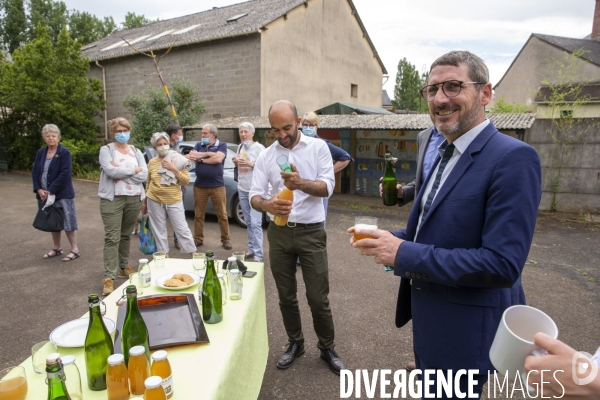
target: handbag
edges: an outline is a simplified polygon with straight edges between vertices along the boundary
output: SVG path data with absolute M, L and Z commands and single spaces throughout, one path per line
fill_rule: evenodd
M 39 230 L 46 232 L 59 232 L 64 230 L 64 211 L 61 204 L 55 203 L 54 204 L 44 209 L 40 209 L 36 215 L 33 223 L 33 227 Z
M 233 178 L 235 182 L 238 182 L 238 169 L 237 165 L 236 165 L 233 170 Z M 235 155 L 239 157 L 240 150 L 239 152 L 239 150 L 242 145 L 241 143 L 238 147 L 237 154 Z
M 139 247 L 140 251 L 144 254 L 149 255 L 157 252 L 156 240 L 154 235 L 152 229 L 148 215 L 143 215 L 140 223 L 139 238 L 140 242 Z

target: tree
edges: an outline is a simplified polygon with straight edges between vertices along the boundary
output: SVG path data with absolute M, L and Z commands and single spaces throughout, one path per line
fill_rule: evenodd
M 8 51 L 11 55 L 15 49 L 19 48 L 20 44 L 26 42 L 27 22 L 23 0 L 0 0 L 0 14 L 1 18 L 0 29 L 0 50 Z
M 132 12 L 128 12 L 125 16 L 125 21 L 121 24 L 123 29 L 129 29 L 146 25 L 155 22 L 159 21 L 159 19 L 153 20 L 148 19 L 143 15 L 137 15 Z
M 86 12 L 80 12 L 76 10 L 72 10 L 69 17 L 69 30 L 73 38 L 77 39 L 82 45 L 85 45 L 107 36 L 117 30 L 117 26 L 112 17 L 105 17 L 103 21 L 91 14 Z
M 394 99 L 392 103 L 396 109 L 403 110 L 410 110 L 427 111 L 427 102 L 422 99 L 420 94 L 420 90 L 424 85 L 429 74 L 425 74 L 421 77 L 415 66 L 404 58 L 400 60 L 396 77 L 396 84 L 394 90 Z
M 35 36 L 35 31 L 40 23 L 47 28 L 51 40 L 53 44 L 56 44 L 62 29 L 68 25 L 68 12 L 65 3 L 61 1 L 47 0 L 28 0 L 28 6 L 29 10 L 28 19 L 28 40 L 32 40 Z
M 494 106 L 491 110 L 492 113 L 522 113 L 528 111 L 529 107 L 526 103 L 507 103 L 503 95 L 495 102 Z
M 130 94 L 124 98 L 123 104 L 132 115 L 132 128 L 135 132 L 134 139 L 137 146 L 148 144 L 153 133 L 163 131 L 167 125 L 173 123 L 174 119 L 171 113 L 171 108 L 165 95 L 160 89 L 152 85 L 148 85 L 145 92 L 140 95 Z M 178 112 L 179 121 L 182 126 L 195 124 L 205 112 L 205 107 L 199 96 L 199 88 L 193 86 L 190 81 L 176 76 L 172 81 L 171 90 L 173 102 Z
M 13 53 L 13 63 L 0 62 L 0 110 L 1 114 L 0 129 L 8 142 L 9 165 L 13 168 L 30 169 L 33 163 L 37 149 L 42 145 L 41 128 L 48 123 L 56 124 L 61 131 L 63 140 L 83 141 L 89 144 L 93 143 L 101 129 L 93 119 L 98 115 L 98 110 L 104 109 L 103 92 L 100 81 L 96 79 L 89 80 L 86 75 L 89 69 L 89 60 L 81 57 L 80 49 L 81 44 L 71 38 L 65 26 L 61 31 L 54 46 L 48 29 L 40 23 L 35 31 L 35 38 Z
M 599 124 L 590 122 L 578 117 L 582 107 L 586 106 L 592 99 L 590 95 L 584 94 L 584 90 L 590 79 L 586 78 L 580 69 L 584 63 L 581 58 L 585 53 L 585 49 L 580 49 L 572 53 L 564 52 L 562 58 L 551 57 L 546 60 L 548 73 L 543 78 L 541 82 L 543 86 L 537 101 L 545 105 L 548 111 L 546 116 L 550 118 L 550 127 L 546 129 L 556 149 L 551 156 L 551 163 L 553 174 L 551 178 L 553 194 L 551 206 L 551 211 L 556 211 L 558 202 L 557 196 L 561 182 L 563 170 L 570 164 L 574 149 L 581 147 L 589 134 L 597 129 Z M 538 105 L 538 115 L 541 110 Z

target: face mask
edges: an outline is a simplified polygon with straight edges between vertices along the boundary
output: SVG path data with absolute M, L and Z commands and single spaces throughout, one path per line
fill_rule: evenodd
M 201 138 L 201 143 L 204 145 L 208 145 L 210 143 L 210 139 L 208 138 Z
M 125 144 L 123 143 L 127 143 L 130 138 L 130 133 L 128 132 L 124 132 L 122 133 L 118 133 L 115 135 L 115 139 L 120 143 Z
M 183 136 L 178 136 L 176 142 L 178 144 L 182 142 L 183 140 Z
M 246 149 L 249 149 L 252 144 L 252 141 L 246 141 L 242 142 L 242 143 Z
M 161 146 L 157 146 L 156 150 L 158 154 L 162 157 L 166 156 L 170 149 L 170 146 L 168 145 L 163 145 Z
M 303 134 L 310 137 L 314 137 L 316 134 L 316 130 L 314 127 L 304 126 L 303 125 L 302 130 Z

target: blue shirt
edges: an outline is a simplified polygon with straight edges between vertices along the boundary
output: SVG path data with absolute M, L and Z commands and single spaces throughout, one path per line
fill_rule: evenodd
M 328 147 L 332 157 L 333 163 L 335 163 L 339 161 L 343 161 L 350 160 L 352 163 L 354 160 L 346 151 L 339 147 L 333 144 L 329 141 L 325 139 L 321 139 L 325 141 Z
M 224 182 L 223 175 L 225 158 L 222 163 L 216 164 L 207 164 L 203 162 L 196 162 L 195 173 L 196 171 L 196 179 L 194 185 L 196 187 L 217 187 L 224 186 Z M 217 152 L 219 151 L 223 153 L 227 156 L 227 147 L 226 143 L 222 143 L 217 139 L 213 145 L 204 145 L 200 142 L 197 142 L 193 149 L 199 152 Z
M 421 181 L 423 183 L 426 179 L 431 169 L 434 165 L 434 162 L 438 154 L 438 148 L 445 138 L 434 126 L 432 132 L 431 136 L 427 145 L 423 161 Z

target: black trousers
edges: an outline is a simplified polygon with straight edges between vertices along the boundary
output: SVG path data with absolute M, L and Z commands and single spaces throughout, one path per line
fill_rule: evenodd
M 329 289 L 327 252 L 326 247 L 326 233 L 322 224 L 306 226 L 298 225 L 292 228 L 270 223 L 267 234 L 270 248 L 269 253 L 272 274 L 275 280 L 279 296 L 279 302 L 285 328 L 290 342 L 295 343 L 304 343 L 304 337 L 302 331 L 300 312 L 297 299 L 296 260 L 300 259 L 301 269 L 306 289 L 306 297 L 312 313 L 314 329 L 319 340 L 318 347 L 322 349 L 334 348 L 334 326 L 328 298 Z

